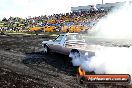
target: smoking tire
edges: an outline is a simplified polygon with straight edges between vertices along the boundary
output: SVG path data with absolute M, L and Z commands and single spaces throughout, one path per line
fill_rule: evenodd
M 69 57 L 73 59 L 74 58 L 79 58 L 80 56 L 80 52 L 76 49 L 72 49 L 70 52 Z M 78 74 L 78 66 L 74 66 L 73 74 Z
M 74 58 L 80 57 L 80 52 L 76 49 L 72 49 L 70 53 L 69 57 Z

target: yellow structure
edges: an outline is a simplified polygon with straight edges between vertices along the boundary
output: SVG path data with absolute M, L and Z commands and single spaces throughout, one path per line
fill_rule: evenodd
M 45 32 L 54 32 L 55 26 L 45 26 L 44 29 Z
M 61 32 L 68 32 L 68 26 L 62 26 L 61 28 Z
M 70 26 L 69 31 L 70 32 L 80 32 L 81 31 L 81 27 L 76 25 L 77 26 L 74 25 Z
M 44 28 L 42 27 L 32 27 L 34 28 L 29 28 L 30 31 L 34 31 L 41 30 Z

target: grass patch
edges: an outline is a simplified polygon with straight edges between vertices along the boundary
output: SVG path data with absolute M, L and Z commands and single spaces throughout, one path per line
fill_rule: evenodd
M 1 30 L 0 35 L 18 35 L 25 36 L 32 35 L 30 36 L 34 35 L 32 36 L 42 35 L 43 36 L 44 35 L 49 36 L 53 36 L 54 37 L 59 35 L 61 33 L 51 32 L 53 33 L 49 32 L 43 32 L 37 33 L 33 31 L 34 32 L 28 31 L 2 31 Z

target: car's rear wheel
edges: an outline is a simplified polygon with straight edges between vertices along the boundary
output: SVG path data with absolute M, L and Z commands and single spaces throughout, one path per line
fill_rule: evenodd
M 80 57 L 80 52 L 76 49 L 72 49 L 69 55 L 70 58 L 76 58 Z

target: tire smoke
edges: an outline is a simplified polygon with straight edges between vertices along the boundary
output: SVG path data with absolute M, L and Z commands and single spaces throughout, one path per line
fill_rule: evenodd
M 94 56 L 90 58 L 86 58 L 79 56 L 81 57 L 76 58 L 72 58 L 73 65 L 83 66 L 81 67 L 86 71 L 93 71 L 97 74 L 130 74 L 132 77 L 132 47 L 105 47 L 105 46 L 100 49 L 95 51 L 95 56 Z M 90 30 L 89 34 L 92 36 L 99 38 L 110 39 L 126 39 L 127 41 L 131 41 L 132 37 L 132 28 L 131 24 L 132 18 L 132 5 L 128 3 L 127 3 L 123 5 L 125 6 L 120 6 L 120 8 L 114 10 L 105 17 L 98 22 L 92 30 Z

